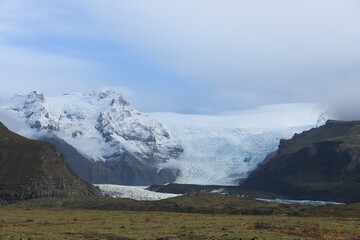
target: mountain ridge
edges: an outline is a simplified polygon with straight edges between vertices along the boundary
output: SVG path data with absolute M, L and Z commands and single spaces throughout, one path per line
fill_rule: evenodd
M 328 120 L 325 125 L 304 132 L 300 134 L 295 134 L 293 138 L 280 141 L 279 147 L 276 154 L 258 167 L 241 186 L 242 188 L 263 191 L 267 191 L 297 199 L 324 200 L 330 200 L 342 202 L 355 202 L 360 201 L 360 121 L 340 121 Z
M 15 95 L 7 106 L 12 115 L 26 122 L 38 138 L 44 138 L 56 145 L 64 151 L 65 159 L 67 155 L 75 155 L 79 162 L 72 161 L 70 165 L 78 174 L 86 180 L 96 183 L 111 183 L 131 185 L 145 185 L 165 183 L 176 180 L 176 170 L 166 169 L 158 165 L 172 159 L 177 158 L 183 151 L 181 144 L 174 139 L 161 124 L 150 117 L 134 109 L 124 98 L 121 94 L 111 90 L 106 90 L 99 92 L 94 92 L 90 94 L 66 94 L 56 97 L 46 97 L 42 94 L 34 91 L 26 95 Z M 118 164 L 113 163 L 125 159 L 132 164 L 125 164 L 128 173 L 117 168 Z M 87 171 L 86 175 L 79 166 L 80 162 Z M 124 176 L 134 179 L 130 182 Z M 76 151 L 69 146 L 65 147 L 66 144 L 71 145 Z M 146 177 L 141 177 L 141 170 Z

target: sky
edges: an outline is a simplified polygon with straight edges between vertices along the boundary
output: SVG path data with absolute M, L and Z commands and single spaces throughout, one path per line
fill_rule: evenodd
M 332 118 L 347 120 L 360 119 L 360 0 L 253 0 L 249 1 L 235 0 L 100 0 L 52 0 L 0 0 L 0 100 L 4 101 L 17 93 L 26 93 L 36 90 L 51 96 L 69 92 L 88 92 L 105 88 L 117 88 L 138 110 L 146 112 L 170 112 L 190 114 L 219 114 L 223 112 L 255 109 L 265 105 L 299 103 L 320 103 Z

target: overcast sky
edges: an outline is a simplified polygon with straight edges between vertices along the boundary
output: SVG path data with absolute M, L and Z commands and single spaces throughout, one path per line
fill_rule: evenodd
M 5 99 L 16 93 L 25 93 L 35 89 L 51 96 L 67 92 L 88 92 L 106 87 L 117 87 L 140 111 L 167 111 L 185 113 L 212 114 L 225 111 L 235 111 L 253 108 L 261 105 L 296 102 L 325 104 L 333 116 L 344 119 L 360 118 L 360 1 L 356 0 L 220 0 L 75 0 L 0 0 L 0 75 L 1 79 L 0 98 Z

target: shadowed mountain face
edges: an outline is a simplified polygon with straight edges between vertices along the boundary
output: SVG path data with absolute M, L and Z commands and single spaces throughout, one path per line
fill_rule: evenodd
M 64 158 L 67 165 L 84 180 L 96 184 L 109 184 L 132 185 L 138 185 L 145 186 L 151 183 L 158 184 L 162 184 L 175 181 L 178 173 L 176 170 L 166 169 L 157 170 L 156 168 L 147 165 L 143 163 L 130 154 L 125 152 L 116 157 L 117 161 L 109 161 L 105 162 L 101 161 L 94 162 L 86 158 L 73 147 L 63 140 L 56 136 L 49 137 L 44 137 L 40 139 L 52 144 L 63 153 Z
M 70 169 L 76 173 L 84 180 L 88 182 L 95 183 L 114 184 L 118 183 L 111 169 L 106 168 L 100 165 L 93 161 L 91 161 L 85 157 L 80 153 L 79 153 L 77 149 L 70 145 L 62 139 L 54 135 L 55 136 L 51 136 L 43 137 L 40 140 L 48 142 L 55 146 L 58 150 L 62 152 L 66 163 L 70 168 Z
M 96 162 L 100 165 L 112 171 L 112 173 L 116 180 L 115 184 L 126 185 L 145 186 L 150 184 L 148 183 L 161 184 L 174 182 L 179 172 L 176 170 L 167 169 L 163 169 L 159 170 L 143 163 L 129 153 L 123 153 L 116 158 L 121 161 L 116 161 Z
M 0 199 L 10 202 L 27 199 L 45 197 L 101 197 L 100 190 L 90 184 L 85 182 L 76 176 L 68 167 L 65 163 L 59 151 L 51 144 L 44 142 L 27 139 L 10 131 L 0 122 Z
M 360 121 L 345 122 L 335 121 L 329 121 L 323 126 L 306 131 L 300 134 L 295 134 L 293 138 L 289 140 L 281 140 L 277 153 L 272 157 L 266 161 L 257 169 L 253 172 L 250 176 L 241 186 L 242 188 L 275 193 L 298 199 L 325 200 L 330 200 L 344 202 L 356 202 L 360 201 Z

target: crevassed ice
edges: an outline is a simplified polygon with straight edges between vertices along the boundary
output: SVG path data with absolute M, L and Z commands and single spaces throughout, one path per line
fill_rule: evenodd
M 181 183 L 203 184 L 208 185 L 212 184 L 219 185 L 232 185 L 236 184 L 235 180 L 247 177 L 248 173 L 256 168 L 260 162 L 262 162 L 267 155 L 277 149 L 280 139 L 285 138 L 291 138 L 294 134 L 310 128 L 310 126 L 305 126 L 277 129 L 252 129 L 230 128 L 204 128 L 185 126 L 173 125 L 168 127 L 171 133 L 175 138 L 180 140 L 184 148 L 184 152 L 178 160 L 171 160 L 162 166 L 178 168 L 182 171 L 176 182 Z
M 155 192 L 140 188 L 141 187 L 127 186 L 108 184 L 94 184 L 94 185 L 99 187 L 102 192 L 114 198 L 131 198 L 131 199 L 147 201 L 158 200 L 165 199 L 173 197 L 180 196 L 180 194 L 161 193 Z

